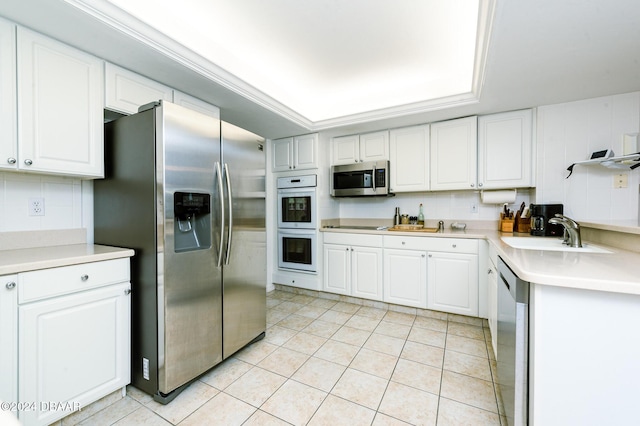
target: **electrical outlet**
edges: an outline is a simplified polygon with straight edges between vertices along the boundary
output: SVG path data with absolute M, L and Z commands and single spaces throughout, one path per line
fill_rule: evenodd
M 470 212 L 473 213 L 478 213 L 478 207 L 477 203 L 471 203 L 470 208 Z
M 45 214 L 44 203 L 44 198 L 39 197 L 37 198 L 29 198 L 29 202 L 28 206 L 29 210 L 29 216 L 44 216 Z
M 615 189 L 626 188 L 628 187 L 628 174 L 622 173 L 623 174 L 618 174 L 614 175 L 614 187 Z

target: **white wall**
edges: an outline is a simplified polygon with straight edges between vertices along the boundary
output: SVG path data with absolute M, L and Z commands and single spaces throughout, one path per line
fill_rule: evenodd
M 0 177 L 0 232 L 36 230 L 66 229 L 87 227 L 91 229 L 90 233 L 92 238 L 93 219 L 91 182 L 83 183 L 80 179 L 63 177 L 9 172 L 1 172 Z M 29 216 L 29 200 L 32 196 L 44 198 L 44 216 Z
M 628 221 L 638 221 L 638 194 L 640 179 L 640 170 L 633 171 L 608 169 L 598 166 L 575 166 L 574 171 L 570 178 L 566 179 L 568 166 L 575 162 L 589 159 L 592 152 L 611 148 L 619 156 L 622 152 L 623 134 L 638 133 L 640 129 L 640 91 L 626 94 L 610 96 L 554 105 L 545 106 L 538 108 L 537 125 L 537 184 L 535 201 L 539 203 L 560 202 L 564 204 L 565 214 L 579 220 L 595 222 Z M 624 189 L 614 189 L 614 176 L 619 173 L 628 175 L 628 187 Z

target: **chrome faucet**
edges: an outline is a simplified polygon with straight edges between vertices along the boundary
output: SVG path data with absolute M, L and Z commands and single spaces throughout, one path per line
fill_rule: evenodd
M 555 214 L 554 218 L 549 219 L 548 223 L 553 224 L 558 224 L 564 226 L 564 239 L 563 243 L 568 245 L 571 247 L 579 248 L 582 247 L 581 237 L 580 230 L 580 225 L 574 220 L 568 217 L 561 214 Z

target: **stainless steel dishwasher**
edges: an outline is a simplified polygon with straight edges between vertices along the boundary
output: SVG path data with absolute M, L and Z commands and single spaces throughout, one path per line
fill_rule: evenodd
M 528 308 L 529 298 L 529 283 L 522 280 L 506 265 L 502 259 L 498 257 L 498 272 L 500 278 L 498 284 L 498 326 L 497 349 L 497 381 L 509 426 L 527 425 L 528 421 L 528 340 L 529 326 L 528 322 L 529 312 Z

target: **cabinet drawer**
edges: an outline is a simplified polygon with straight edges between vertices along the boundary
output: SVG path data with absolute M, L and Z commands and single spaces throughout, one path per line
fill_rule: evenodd
M 384 248 L 419 250 L 445 252 L 450 252 L 476 254 L 478 253 L 478 241 L 474 239 L 440 238 L 428 237 L 384 236 Z
M 377 247 L 381 248 L 383 243 L 383 239 L 382 235 L 364 234 L 353 234 L 329 232 L 325 232 L 323 243 L 371 247 Z
M 129 281 L 130 273 L 130 258 L 112 260 L 79 264 L 69 266 L 26 272 L 18 275 L 18 303 L 20 304 L 42 299 L 86 290 L 120 282 Z

